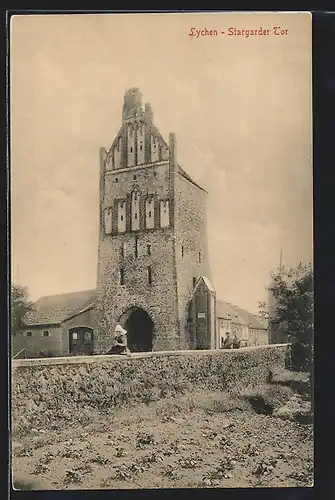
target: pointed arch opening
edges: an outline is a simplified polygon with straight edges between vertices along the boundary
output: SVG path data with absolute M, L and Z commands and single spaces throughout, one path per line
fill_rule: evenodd
M 121 326 L 127 330 L 128 346 L 131 352 L 149 352 L 153 350 L 154 323 L 148 313 L 142 308 L 133 306 L 124 312 L 119 319 Z

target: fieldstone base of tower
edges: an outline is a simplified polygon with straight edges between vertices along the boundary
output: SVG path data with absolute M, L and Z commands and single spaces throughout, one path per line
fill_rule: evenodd
M 180 339 L 178 322 L 169 309 L 156 308 L 141 304 L 140 300 L 135 300 L 125 306 L 112 306 L 107 312 L 101 302 L 97 304 L 94 323 L 94 354 L 101 354 L 108 351 L 113 340 L 113 334 L 116 324 L 120 323 L 127 331 L 128 343 L 131 352 L 143 352 L 173 350 L 180 350 Z

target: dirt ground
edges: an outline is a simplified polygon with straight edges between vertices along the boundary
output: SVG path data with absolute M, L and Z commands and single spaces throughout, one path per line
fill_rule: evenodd
M 101 489 L 180 488 L 293 487 L 313 486 L 313 433 L 311 424 L 284 419 L 285 410 L 276 416 L 257 414 L 247 402 L 229 400 L 221 394 L 199 393 L 171 400 L 164 400 L 148 405 L 110 412 L 104 415 L 91 413 L 89 417 L 90 423 L 84 427 L 77 424 L 75 418 L 67 429 L 54 431 L 32 429 L 31 434 L 12 442 L 12 465 L 14 480 L 20 480 L 34 489 Z M 293 394 L 292 404 L 300 404 L 298 395 Z M 16 489 L 26 489 L 17 482 Z

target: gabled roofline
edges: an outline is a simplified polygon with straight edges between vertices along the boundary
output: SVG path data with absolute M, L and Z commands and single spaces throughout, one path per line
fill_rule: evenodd
M 183 178 L 189 181 L 189 182 L 197 187 L 203 191 L 207 194 L 208 194 L 208 191 L 201 186 L 192 179 L 183 168 L 179 165 L 178 166 L 178 174 Z
M 71 319 L 78 316 L 83 313 L 88 311 L 89 310 L 94 308 L 95 306 L 95 300 L 94 302 L 77 312 L 71 314 L 71 315 L 66 317 L 62 322 L 63 323 L 70 320 Z

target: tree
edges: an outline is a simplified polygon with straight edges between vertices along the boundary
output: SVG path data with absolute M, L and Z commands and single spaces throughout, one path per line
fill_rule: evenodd
M 301 262 L 297 267 L 289 269 L 282 268 L 271 275 L 272 281 L 269 290 L 274 300 L 274 306 L 269 310 L 269 304 L 263 303 L 259 304 L 261 316 L 268 318 L 269 326 L 269 330 L 285 329 L 287 335 L 288 341 L 292 343 L 292 358 L 295 354 L 295 364 L 298 364 L 300 368 L 310 366 L 312 362 L 313 354 L 314 318 L 314 283 L 313 272 L 311 264 L 302 266 Z
M 29 300 L 29 296 L 27 288 L 20 285 L 11 285 L 11 332 L 14 336 L 23 325 L 22 321 L 25 315 L 29 312 L 34 310 L 33 303 Z

